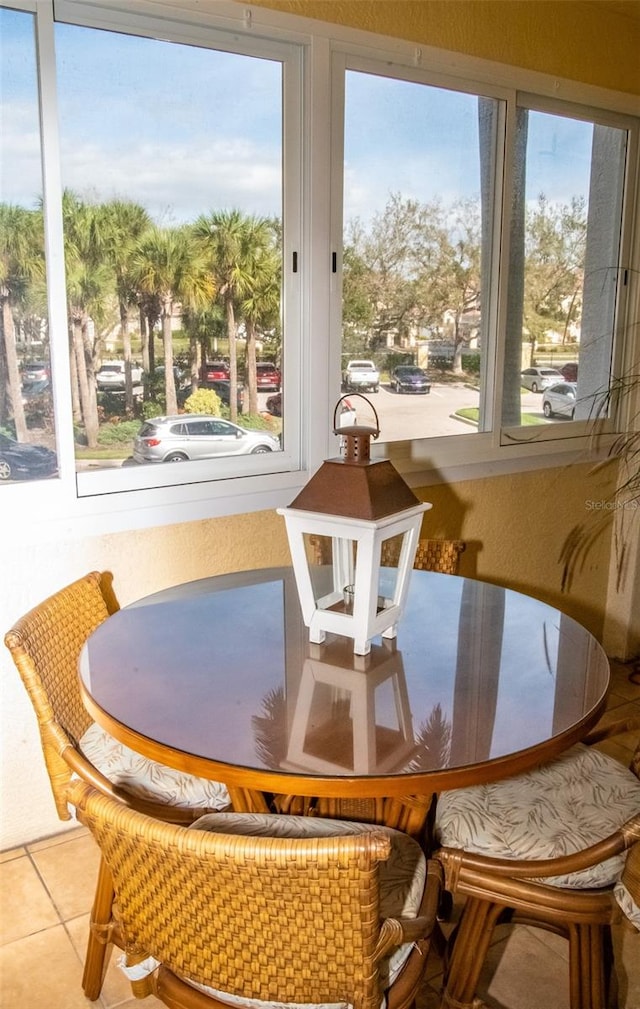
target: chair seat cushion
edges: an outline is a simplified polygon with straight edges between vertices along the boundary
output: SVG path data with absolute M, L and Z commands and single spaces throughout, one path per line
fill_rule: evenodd
M 402 832 L 374 824 L 309 817 L 270 814 L 232 813 L 212 813 L 199 818 L 190 828 L 215 832 L 253 836 L 301 838 L 355 835 L 373 831 L 388 834 L 391 841 L 390 859 L 380 865 L 380 897 L 382 918 L 415 917 L 419 911 L 426 880 L 426 860 L 418 843 Z M 346 1009 L 346 1003 L 317 1004 L 277 1003 L 235 996 L 206 986 L 188 982 L 195 987 L 232 1005 L 252 1009 Z M 399 974 L 413 947 L 413 943 L 405 943 L 380 963 L 381 1007 L 385 1005 L 384 990 L 390 986 Z M 127 968 L 120 966 L 133 981 L 140 976 L 140 965 L 134 968 Z M 152 960 L 144 963 L 147 973 L 159 965 Z
M 181 808 L 210 809 L 218 810 L 228 806 L 230 801 L 226 786 L 219 782 L 200 778 L 171 768 L 144 757 L 117 741 L 106 731 L 94 722 L 80 739 L 79 747 L 84 756 L 106 777 L 114 784 L 123 787 L 131 794 L 140 798 Z
M 435 828 L 437 842 L 442 845 L 496 858 L 531 859 L 553 858 L 582 850 L 614 833 L 625 821 L 640 811 L 640 781 L 620 763 L 592 747 L 578 744 L 553 761 L 525 773 L 493 783 L 444 792 L 438 797 Z M 609 886 L 619 879 L 626 855 L 622 854 L 587 869 L 566 875 L 545 878 L 541 881 L 551 885 L 584 888 Z

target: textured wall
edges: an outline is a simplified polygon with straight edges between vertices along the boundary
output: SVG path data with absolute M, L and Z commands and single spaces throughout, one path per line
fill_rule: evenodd
M 436 47 L 556 75 L 590 84 L 640 94 L 640 3 L 635 0 L 615 3 L 592 0 L 472 0 L 276 0 L 255 0 L 255 5 L 409 40 Z

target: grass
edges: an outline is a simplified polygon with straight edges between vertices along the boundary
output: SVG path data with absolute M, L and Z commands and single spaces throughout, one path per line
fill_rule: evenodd
M 478 424 L 479 414 L 479 408 L 474 407 L 463 408 L 455 412 L 455 416 L 463 420 Z M 521 416 L 521 426 L 537 425 L 545 423 L 542 418 L 524 412 Z

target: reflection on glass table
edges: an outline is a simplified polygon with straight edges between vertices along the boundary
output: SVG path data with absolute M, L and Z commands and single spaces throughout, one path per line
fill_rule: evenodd
M 367 656 L 354 655 L 352 663 L 346 664 L 339 653 L 332 657 L 332 645 L 310 644 L 310 656 L 305 659 L 283 768 L 291 770 L 312 770 L 329 774 L 349 770 L 356 774 L 383 773 L 405 767 L 415 748 L 414 734 L 401 652 L 390 642 L 383 640 L 382 645 L 374 645 Z

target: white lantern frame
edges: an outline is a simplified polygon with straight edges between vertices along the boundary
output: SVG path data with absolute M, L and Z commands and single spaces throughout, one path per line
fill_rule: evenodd
M 310 642 L 322 643 L 327 632 L 354 638 L 354 653 L 363 655 L 369 653 L 373 637 L 394 638 L 404 609 L 424 512 L 432 506 L 423 502 L 400 512 L 373 520 L 369 520 L 292 508 L 280 508 L 277 512 L 284 517 L 304 623 L 309 629 Z M 305 536 L 321 536 L 330 538 L 332 543 L 331 579 L 323 595 L 317 597 L 313 587 L 312 564 Z M 389 598 L 379 596 L 382 542 L 396 536 L 403 536 L 393 595 Z

